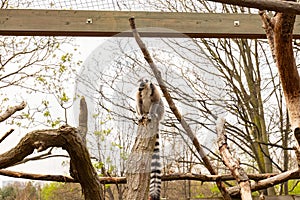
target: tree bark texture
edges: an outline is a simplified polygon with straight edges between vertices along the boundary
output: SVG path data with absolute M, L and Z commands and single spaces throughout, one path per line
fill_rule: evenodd
M 295 137 L 298 142 L 298 147 L 300 143 L 300 111 L 300 80 L 298 71 L 296 65 L 293 50 L 292 40 L 293 38 L 292 34 L 296 16 L 293 14 L 281 13 L 277 13 L 276 16 L 270 19 L 265 13 L 261 12 L 262 22 L 263 22 L 267 37 L 275 58 L 279 73 L 280 79 L 282 86 L 288 110 L 290 123 L 291 123 L 291 129 L 294 131 Z M 272 31 L 268 31 L 271 29 Z
M 69 154 L 71 159 L 70 162 L 73 167 L 71 173 L 72 177 L 78 181 L 81 185 L 86 200 L 102 200 L 100 182 L 97 174 L 90 160 L 90 156 L 86 147 L 79 136 L 76 129 L 68 126 L 63 126 L 56 130 L 39 130 L 28 133 L 25 137 L 21 139 L 17 146 L 10 150 L 0 155 L 0 169 L 6 168 L 15 164 L 23 160 L 27 156 L 33 153 L 36 148 L 39 152 L 45 150 L 50 147 L 60 147 L 66 150 Z
M 236 180 L 231 174 L 215 175 L 196 174 L 190 173 L 174 173 L 162 175 L 162 181 L 188 180 L 191 180 L 203 182 L 216 182 L 217 180 L 226 181 Z M 73 182 L 78 183 L 78 181 L 73 178 L 69 176 L 57 175 L 47 175 L 19 172 L 8 170 L 0 170 L 0 175 L 17 178 L 21 178 L 33 180 L 49 181 L 64 182 Z M 100 184 L 126 184 L 127 182 L 126 177 L 99 177 Z M 279 175 L 278 173 L 266 173 L 264 174 L 247 174 L 250 180 L 256 181 L 256 182 L 261 180 L 266 179 Z M 296 179 L 300 179 L 300 172 L 293 174 L 294 170 L 287 171 L 290 175 L 288 180 Z
M 152 118 L 151 122 L 145 126 L 140 123 L 138 127 L 137 136 L 133 147 L 130 155 L 127 161 L 126 170 L 126 175 L 127 183 L 124 196 L 124 199 L 129 200 L 137 200 L 135 199 L 143 200 L 147 200 L 149 195 L 149 189 L 151 166 L 151 161 L 156 139 L 156 134 L 158 134 L 159 128 L 159 122 L 154 118 Z
M 78 129 L 79 133 L 82 138 L 84 144 L 86 145 L 86 137 L 88 129 L 88 113 L 87 104 L 84 97 L 83 96 L 80 100 L 80 107 L 79 120 L 79 124 Z
M 286 14 L 278 13 L 274 20 L 274 44 L 275 54 L 277 61 L 277 65 L 279 72 L 280 78 L 286 101 L 288 109 L 291 126 L 292 130 L 297 134 L 296 129 L 300 127 L 300 80 L 293 53 L 292 38 L 292 33 L 295 20 L 295 15 Z M 299 137 L 295 135 L 299 145 L 300 143 Z
M 189 137 L 200 156 L 203 161 L 204 165 L 212 175 L 216 175 L 217 173 L 210 161 L 206 155 L 204 150 L 202 146 L 186 121 L 179 111 L 174 102 L 161 76 L 161 72 L 159 71 L 152 58 L 146 46 L 142 40 L 136 28 L 134 19 L 133 17 L 129 19 L 130 25 L 135 39 L 143 54 L 145 59 L 149 65 L 158 83 L 167 102 L 171 110 L 175 116 L 182 126 L 185 131 L 187 136 Z M 217 181 L 216 183 L 222 195 L 225 200 L 230 200 L 231 198 L 229 194 L 227 193 L 225 185 L 220 181 Z
M 253 183 L 251 183 L 251 188 L 252 192 L 268 188 L 268 187 L 272 187 L 276 185 L 287 181 L 291 179 L 291 177 L 298 176 L 300 175 L 300 169 L 294 169 L 289 171 L 281 173 L 275 176 L 261 180 L 257 182 Z M 228 192 L 232 195 L 238 195 L 240 191 L 240 187 L 239 186 L 235 186 L 228 189 Z
M 229 151 L 227 143 L 227 137 L 225 131 L 225 119 L 221 118 L 220 117 L 217 121 L 216 129 L 218 137 L 217 141 L 220 153 L 223 163 L 227 166 L 238 183 L 240 187 L 240 191 L 241 197 L 242 200 L 250 200 L 252 199 L 250 183 L 249 179 L 246 173 L 242 167 L 241 168 L 237 159 L 234 159 Z
M 26 105 L 26 104 L 27 103 L 23 102 L 18 105 L 11 107 L 7 108 L 7 109 L 4 113 L 0 114 L 0 122 L 4 121 L 16 112 L 24 109 Z

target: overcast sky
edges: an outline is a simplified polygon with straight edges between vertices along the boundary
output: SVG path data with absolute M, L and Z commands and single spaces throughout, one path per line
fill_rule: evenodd
M 30 173 L 45 174 L 60 174 L 67 175 L 69 168 L 68 166 L 63 167 L 62 164 L 64 158 L 54 158 L 56 159 L 29 162 L 23 165 L 18 166 L 10 168 L 9 169 L 13 170 L 26 172 Z M 78 56 L 80 60 L 85 61 L 88 56 L 104 41 L 106 40 L 105 38 L 87 37 L 77 37 L 75 42 L 78 46 Z M 18 130 L 16 127 L 9 125 L 1 124 L 2 130 L 8 130 L 12 128 L 15 128 L 15 130 L 6 140 L 1 143 L 0 153 L 5 152 L 15 146 L 20 140 L 24 134 L 23 130 Z M 15 179 L 8 177 L 0 176 L 0 181 L 7 180 L 21 180 L 19 179 Z M 26 133 L 30 131 L 25 129 Z M 75 123 L 71 125 L 76 125 Z M 62 151 L 58 151 L 58 153 L 60 152 Z M 1 188 L 1 182 L 0 185 Z

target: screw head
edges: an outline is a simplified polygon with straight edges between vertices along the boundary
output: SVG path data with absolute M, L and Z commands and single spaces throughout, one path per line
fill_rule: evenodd
M 233 24 L 234 24 L 234 27 L 239 27 L 240 25 L 240 21 L 239 20 L 235 20 Z
M 86 24 L 92 24 L 93 22 L 92 18 L 87 18 L 86 20 Z

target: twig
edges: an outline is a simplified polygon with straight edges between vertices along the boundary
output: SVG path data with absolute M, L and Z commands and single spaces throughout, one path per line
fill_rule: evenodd
M 3 135 L 0 139 L 0 143 L 1 143 L 15 130 L 13 129 L 10 130 Z
M 14 166 L 26 163 L 26 162 L 40 160 L 46 159 L 54 157 L 56 158 L 58 157 L 71 158 L 67 155 L 52 155 L 52 152 L 53 148 L 50 148 L 49 151 L 48 151 L 44 153 L 33 157 L 25 158 L 21 161 L 17 163 L 16 163 L 13 165 L 11 166 Z
M 274 11 L 283 12 L 291 14 L 300 14 L 300 4 L 297 2 L 288 1 L 274 0 L 241 0 L 210 0 L 210 1 L 236 5 L 244 7 L 255 8 L 263 10 L 267 10 Z

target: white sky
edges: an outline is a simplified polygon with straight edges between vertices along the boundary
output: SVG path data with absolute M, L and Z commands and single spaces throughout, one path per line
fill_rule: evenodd
M 18 171 L 22 171 L 30 173 L 53 174 L 61 174 L 68 175 L 69 168 L 67 164 L 65 167 L 62 167 L 62 163 L 63 159 L 51 159 L 53 160 L 33 161 L 21 166 L 14 167 L 13 169 Z M 77 60 L 81 60 L 84 62 L 93 51 L 104 42 L 109 38 L 86 37 L 76 37 L 75 40 L 75 44 L 79 46 L 77 48 L 79 53 L 75 55 Z M 16 145 L 24 134 L 16 131 L 8 138 L 7 137 L 6 141 L 1 144 L 0 145 L 5 148 L 1 148 L 0 153 L 5 151 L 11 148 Z M 12 179 L 7 177 L 0 177 L 0 180 Z M 73 122 L 68 123 L 73 126 L 77 126 L 77 123 Z M 69 109 L 70 115 L 72 115 L 72 109 Z M 61 113 L 61 109 L 57 114 Z M 26 132 L 30 132 L 27 129 Z M 9 128 L 6 129 L 9 130 Z

